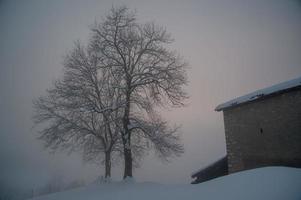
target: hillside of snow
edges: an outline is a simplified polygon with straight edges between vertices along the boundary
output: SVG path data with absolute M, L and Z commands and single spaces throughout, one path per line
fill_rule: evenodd
M 301 200 L 301 169 L 282 167 L 266 167 L 264 168 L 254 169 L 218 178 L 204 183 L 193 185 L 166 185 L 154 183 L 114 182 L 105 184 L 91 185 L 77 189 L 34 198 L 34 200 L 101 200 L 164 200 L 168 199 L 177 200 L 187 200 L 191 199 L 212 200 L 216 200 L 220 199 L 225 200 L 279 200 Z

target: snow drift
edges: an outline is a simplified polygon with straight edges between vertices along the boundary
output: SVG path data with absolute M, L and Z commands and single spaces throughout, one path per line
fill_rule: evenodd
M 106 184 L 92 185 L 64 192 L 34 198 L 34 200 L 83 200 L 87 199 L 92 200 L 108 200 L 106 199 L 115 200 L 154 200 L 152 199 L 161 200 L 165 199 L 180 200 L 198 199 L 207 200 L 215 200 L 219 199 L 228 200 L 236 200 L 234 199 L 245 200 L 301 200 L 301 169 L 282 167 L 266 167 L 264 168 L 254 169 L 222 177 L 203 183 L 195 185 L 165 185 L 161 184 L 144 182 L 145 183 L 125 182 L 114 182 Z

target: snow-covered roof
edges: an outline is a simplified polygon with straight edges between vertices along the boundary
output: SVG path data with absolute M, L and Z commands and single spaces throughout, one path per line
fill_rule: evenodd
M 271 94 L 277 93 L 293 88 L 300 86 L 301 86 L 301 77 L 295 79 L 280 83 L 273 86 L 262 89 L 256 91 L 240 97 L 234 99 L 226 102 L 219 105 L 215 108 L 215 111 L 220 111 L 230 107 L 235 106 L 240 104 L 257 100 Z
M 213 163 L 210 164 L 192 173 L 191 176 L 193 178 L 195 177 L 201 172 L 218 164 L 220 165 L 221 164 L 225 162 L 227 162 L 227 155 L 224 156 Z

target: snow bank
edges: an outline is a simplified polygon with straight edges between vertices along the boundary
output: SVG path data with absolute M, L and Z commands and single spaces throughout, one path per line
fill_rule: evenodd
M 203 183 L 195 185 L 165 185 L 153 183 L 134 183 L 128 184 L 127 182 L 111 183 L 99 185 L 91 185 L 81 188 L 59 193 L 34 198 L 34 200 L 90 200 L 142 200 L 164 200 L 168 199 L 177 200 L 192 200 L 196 199 L 207 200 L 237 200 L 301 200 L 301 169 L 281 167 L 266 167 L 242 172 L 222 177 Z

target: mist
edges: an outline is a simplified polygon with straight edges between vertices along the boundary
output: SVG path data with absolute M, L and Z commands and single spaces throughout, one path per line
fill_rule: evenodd
M 189 62 L 188 77 L 189 83 L 186 89 L 190 97 L 187 101 L 185 107 L 180 109 L 160 110 L 163 116 L 172 124 L 182 124 L 182 139 L 186 153 L 181 157 L 173 160 L 169 163 L 162 163 L 150 153 L 144 160 L 139 168 L 135 169 L 134 176 L 138 182 L 151 181 L 163 183 L 191 183 L 190 174 L 224 156 L 226 151 L 222 113 L 213 111 L 217 105 L 226 101 L 245 94 L 301 75 L 301 22 L 301 5 L 299 1 L 270 1 L 266 0 L 244 1 L 136 1 L 132 0 L 116 1 L 93 0 L 83 1 L 5 1 L 0 1 L 0 22 L 1 26 L 0 39 L 0 70 L 0 125 L 1 129 L 0 142 L 0 183 L 27 188 L 37 187 L 46 183 L 55 175 L 63 176 L 66 181 L 76 179 L 90 181 L 103 174 L 103 166 L 83 163 L 80 154 L 50 154 L 48 150 L 43 148 L 42 142 L 37 139 L 37 131 L 32 121 L 33 111 L 32 101 L 43 94 L 62 73 L 62 63 L 64 56 L 72 48 L 76 39 L 86 43 L 90 35 L 89 27 L 95 20 L 100 21 L 113 5 L 125 4 L 131 9 L 136 9 L 139 21 L 154 21 L 158 24 L 166 27 L 175 40 L 172 46 Z M 113 168 L 113 179 L 120 180 L 122 172 L 121 165 Z

